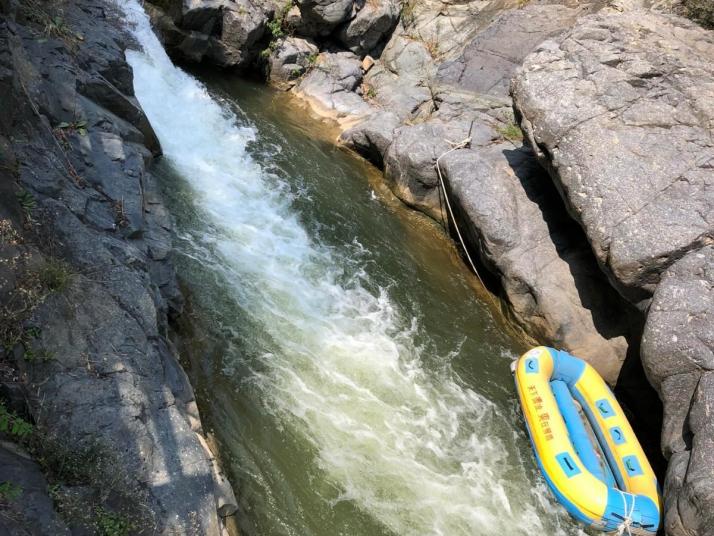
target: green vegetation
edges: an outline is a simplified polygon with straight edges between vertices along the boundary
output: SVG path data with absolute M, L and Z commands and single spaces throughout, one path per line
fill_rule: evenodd
M 7 409 L 4 404 L 0 400 L 0 433 L 7 434 L 13 438 L 14 440 L 21 441 L 29 437 L 34 429 L 33 425 Z
M 15 195 L 20 205 L 27 220 L 31 220 L 32 212 L 36 208 L 37 204 L 35 199 L 33 195 L 29 192 L 25 190 L 19 190 Z
M 271 38 L 266 49 L 262 50 L 260 54 L 261 58 L 266 59 L 277 49 L 279 40 L 289 34 L 292 31 L 287 22 L 287 15 L 293 4 L 291 0 L 287 0 L 279 10 L 276 10 L 274 17 L 267 24 L 267 28 Z
M 47 37 L 54 37 L 62 39 L 70 46 L 76 46 L 79 41 L 83 41 L 84 37 L 80 34 L 73 31 L 66 23 L 58 1 L 42 2 L 35 0 L 23 0 L 21 7 L 26 17 L 41 26 L 43 34 Z
M 711 0 L 683 0 L 681 8 L 680 8 L 683 15 L 698 23 L 702 26 L 709 29 L 714 29 L 714 2 Z
M 99 536 L 128 536 L 136 529 L 136 525 L 129 519 L 121 515 L 108 511 L 102 507 L 97 507 L 95 511 L 96 524 Z
M 0 482 L 0 502 L 13 501 L 17 500 L 22 494 L 22 487 L 9 481 Z
M 70 132 L 76 132 L 83 136 L 87 134 L 87 120 L 80 120 L 82 121 L 68 122 L 62 122 L 57 125 L 56 129 L 64 130 Z
M 51 292 L 61 292 L 66 289 L 72 275 L 68 265 L 60 259 L 56 258 L 49 258 L 42 266 L 38 273 L 40 283 Z
M 90 533 L 102 536 L 126 536 L 136 533 L 138 527 L 152 526 L 153 522 L 149 517 L 148 499 L 145 491 L 127 477 L 121 469 L 123 465 L 114 454 L 98 442 L 88 443 L 78 448 L 69 448 L 63 441 L 37 428 L 24 443 L 40 465 L 50 484 L 48 490 L 61 517 L 71 525 L 83 527 Z M 106 500 L 112 497 L 112 508 L 107 507 Z
M 417 0 L 402 0 L 401 4 L 400 17 L 402 22 L 405 27 L 411 25 L 414 21 L 415 16 L 414 12 Z
M 498 132 L 506 139 L 514 142 L 523 140 L 523 134 L 519 126 L 512 122 L 511 122 L 498 129 Z

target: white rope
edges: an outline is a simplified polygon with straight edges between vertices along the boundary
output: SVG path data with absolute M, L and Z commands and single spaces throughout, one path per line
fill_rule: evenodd
M 443 153 L 437 158 L 435 163 L 440 185 L 448 211 L 448 213 L 467 259 L 472 270 L 481 284 L 485 289 L 486 287 L 469 253 L 453 212 L 449 199 L 440 167 L 439 163 L 442 158 L 454 151 L 468 147 L 473 139 L 470 137 L 471 131 L 469 131 L 469 136 L 460 142 L 455 142 L 445 139 L 445 141 L 452 147 Z
M 635 496 L 631 495 L 632 502 L 628 513 L 620 524 L 617 529 L 616 536 L 623 536 L 625 533 L 629 536 L 633 536 L 630 529 L 632 522 L 632 516 L 634 511 L 635 503 Z M 627 504 L 626 493 L 616 488 L 615 488 L 620 494 L 623 501 L 623 515 L 627 510 Z

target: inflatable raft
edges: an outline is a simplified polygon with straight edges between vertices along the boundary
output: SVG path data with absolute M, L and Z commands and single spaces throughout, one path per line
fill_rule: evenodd
M 660 521 L 660 494 L 656 478 L 628 421 L 610 389 L 595 370 L 585 362 L 565 352 L 539 346 L 527 352 L 515 363 L 514 374 L 521 405 L 538 464 L 551 490 L 572 516 L 589 526 L 603 531 L 642 536 L 656 534 Z

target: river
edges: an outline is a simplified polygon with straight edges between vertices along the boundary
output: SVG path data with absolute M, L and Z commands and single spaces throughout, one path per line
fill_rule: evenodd
M 438 226 L 397 203 L 368 165 L 330 144 L 328 127 L 318 125 L 290 99 L 261 86 L 219 75 L 201 75 L 202 81 L 174 66 L 162 49 L 137 1 L 120 0 L 141 50 L 126 53 L 134 71 L 136 93 L 160 139 L 165 155 L 153 170 L 161 180 L 177 224 L 176 263 L 191 303 L 182 323 L 190 333 L 184 346 L 206 426 L 216 439 L 240 501 L 240 527 L 245 536 L 514 535 L 568 535 L 580 532 L 554 501 L 539 477 L 516 405 L 508 364 L 522 349 Z

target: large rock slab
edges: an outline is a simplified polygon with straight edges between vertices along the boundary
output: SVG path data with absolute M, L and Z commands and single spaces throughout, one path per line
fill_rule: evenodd
M 664 404 L 664 422 L 662 436 L 662 449 L 669 462 L 665 485 L 665 528 L 669 536 L 714 535 L 714 482 L 711 477 L 714 472 L 714 421 L 711 416 L 714 405 L 714 247 L 708 246 L 689 253 L 664 272 L 653 298 L 647 319 L 641 347 L 642 360 L 649 379 L 659 392 Z
M 588 2 L 576 8 L 559 5 L 527 5 L 522 9 L 507 10 L 500 14 L 471 40 L 458 58 L 442 63 L 439 67 L 437 78 L 442 83 L 449 83 L 459 87 L 479 93 L 508 96 L 510 79 L 525 57 L 538 45 L 546 39 L 555 35 L 572 26 Z
M 484 263 L 499 279 L 509 311 L 528 336 L 537 341 L 547 341 L 557 347 L 565 348 L 590 362 L 611 385 L 615 384 L 627 350 L 628 323 L 619 298 L 605 280 L 580 230 L 572 224 L 553 187 L 543 187 L 549 180 L 528 148 L 502 142 L 474 150 L 458 150 L 445 156 L 441 163 L 460 229 L 472 251 L 477 252 Z
M 545 42 L 527 58 L 512 87 L 515 106 L 522 116 L 521 124 L 542 162 L 548 167 L 571 212 L 582 225 L 598 259 L 618 289 L 631 302 L 645 307 L 664 270 L 683 255 L 714 240 L 714 67 L 714 34 L 682 18 L 635 10 L 624 14 L 588 16 L 580 20 L 576 27 L 561 38 Z

